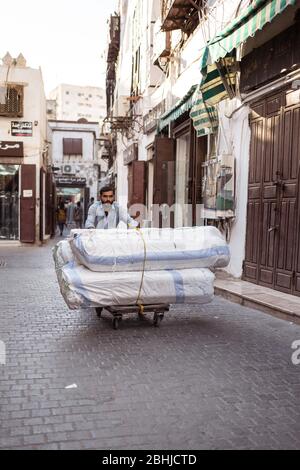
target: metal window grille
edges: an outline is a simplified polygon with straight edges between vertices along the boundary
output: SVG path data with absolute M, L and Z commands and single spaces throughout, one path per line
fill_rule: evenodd
M 19 117 L 23 117 L 23 98 L 24 100 L 23 86 L 15 85 L 8 85 L 5 91 L 5 99 L 0 102 L 0 116 Z

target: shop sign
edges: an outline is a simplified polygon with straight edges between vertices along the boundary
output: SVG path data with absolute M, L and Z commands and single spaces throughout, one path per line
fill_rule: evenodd
M 69 176 L 65 176 L 67 177 L 57 177 L 56 180 L 57 186 L 66 187 L 64 186 L 81 187 L 86 185 L 86 178 L 81 178 Z
M 32 136 L 32 131 L 33 127 L 32 122 L 18 121 L 11 121 L 11 135 L 14 136 L 21 136 L 28 137 Z
M 33 191 L 31 190 L 23 190 L 23 198 L 29 198 L 33 197 Z
M 156 130 L 159 118 L 166 112 L 165 100 L 162 101 L 149 112 L 149 113 L 144 116 L 143 121 L 143 126 L 144 134 L 148 134 Z
M 23 142 L 0 141 L 0 157 L 23 157 Z

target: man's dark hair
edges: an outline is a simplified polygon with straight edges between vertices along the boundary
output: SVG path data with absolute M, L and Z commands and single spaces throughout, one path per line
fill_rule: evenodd
M 110 186 L 107 186 L 103 187 L 100 191 L 100 195 L 102 195 L 107 192 L 111 192 L 115 193 L 115 191 L 114 187 Z

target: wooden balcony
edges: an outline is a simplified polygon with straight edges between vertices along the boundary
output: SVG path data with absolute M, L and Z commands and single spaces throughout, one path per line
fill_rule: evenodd
M 199 11 L 201 15 L 204 9 L 203 4 L 204 4 L 203 0 L 163 0 L 162 11 L 162 31 L 170 31 L 180 29 L 187 33 L 191 33 L 196 27 L 199 23 Z
M 116 61 L 118 57 L 120 46 L 120 17 L 118 16 L 111 16 L 110 20 L 109 35 L 109 41 L 110 39 L 108 50 L 107 58 L 107 62 L 116 62 Z

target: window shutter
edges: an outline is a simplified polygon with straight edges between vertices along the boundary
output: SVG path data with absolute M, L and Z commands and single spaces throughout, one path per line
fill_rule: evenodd
M 64 138 L 63 141 L 63 154 L 66 155 L 82 155 L 83 151 L 83 148 L 82 139 L 76 139 Z
M 82 139 L 72 139 L 73 141 L 72 146 L 73 150 L 72 154 L 75 155 L 82 155 Z
M 4 90 L 2 86 L 2 94 L 6 96 L 4 102 L 0 102 L 0 116 L 19 117 L 23 117 L 23 86 L 19 85 L 9 85 Z

